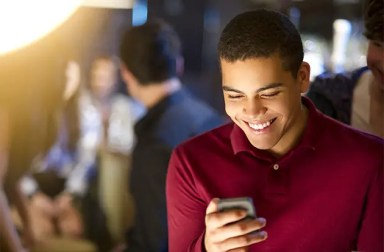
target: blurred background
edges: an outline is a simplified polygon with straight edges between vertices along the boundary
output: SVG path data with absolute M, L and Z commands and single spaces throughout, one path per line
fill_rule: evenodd
M 305 59 L 311 66 L 311 78 L 324 72 L 338 72 L 351 70 L 365 65 L 365 55 L 367 42 L 363 34 L 362 12 L 364 0 L 107 0 L 71 0 L 61 1 L 41 0 L 30 1 L 22 0 L 0 2 L 0 112 L 3 105 L 11 107 L 10 118 L 14 117 L 15 139 L 13 152 L 17 152 L 12 159 L 18 159 L 23 146 L 32 146 L 37 148 L 35 143 L 51 146 L 55 136 L 49 137 L 49 131 L 55 118 L 44 118 L 56 116 L 55 106 L 65 110 L 70 102 L 66 100 L 67 106 L 55 105 L 55 100 L 61 100 L 65 85 L 64 101 L 67 90 L 73 97 L 76 89 L 82 89 L 75 85 L 91 87 L 94 62 L 98 57 L 108 55 L 111 59 L 101 57 L 104 61 L 113 63 L 118 53 L 122 32 L 128 28 L 145 23 L 150 18 L 162 18 L 173 26 L 181 38 L 185 64 L 184 75 L 180 78 L 190 91 L 224 115 L 224 106 L 221 88 L 221 78 L 216 49 L 220 33 L 226 24 L 236 15 L 244 11 L 262 7 L 278 10 L 288 15 L 302 35 L 305 53 Z M 105 111 L 110 112 L 111 108 L 100 106 L 102 111 L 89 121 L 89 129 L 85 127 L 90 133 L 84 137 L 86 145 L 92 141 L 93 161 L 108 169 L 101 168 L 98 183 L 97 201 L 103 202 L 101 208 L 106 212 L 107 228 L 111 235 L 112 247 L 122 242 L 125 230 L 132 224 L 133 209 L 131 199 L 126 195 L 129 170 L 130 152 L 133 143 L 129 142 L 120 151 L 116 151 L 116 146 L 102 146 L 106 139 L 98 139 L 100 131 L 107 117 Z M 6 181 L 19 176 L 30 168 L 30 162 L 35 153 L 30 154 L 26 149 L 25 165 L 15 164 L 20 171 L 11 170 Z M 117 79 L 117 92 L 125 96 L 129 95 L 122 80 Z M 103 72 L 93 76 L 95 80 L 105 82 L 110 77 Z M 80 115 L 88 120 L 91 114 L 80 106 Z M 142 112 L 138 109 L 131 117 L 136 120 Z M 37 31 L 44 31 L 49 32 L 38 39 Z M 1 130 L 2 122 L 0 117 L 0 159 L 1 157 Z M 100 234 L 96 233 L 93 242 L 97 243 Z M 71 67 L 67 63 L 73 61 L 79 64 Z M 24 37 L 25 44 L 14 39 Z M 114 140 L 120 140 L 122 135 L 117 135 Z M 57 19 L 59 24 L 55 26 L 53 19 Z M 90 106 L 91 112 L 97 108 Z M 77 83 L 71 88 L 71 82 Z M 99 128 L 91 129 L 99 124 Z M 127 129 L 122 122 L 122 128 Z M 108 251 L 103 248 L 98 251 Z
M 25 48 L 0 56 L 0 61 L 11 59 L 19 56 L 23 58 L 23 53 L 45 43 L 62 43 L 75 55 L 86 73 L 91 61 L 96 55 L 105 54 L 117 55 L 121 31 L 128 27 L 141 24 L 151 17 L 160 17 L 172 24 L 181 37 L 185 62 L 185 73 L 183 79 L 184 83 L 197 95 L 223 113 L 223 103 L 221 95 L 220 78 L 216 53 L 216 46 L 220 32 L 224 26 L 232 17 L 240 12 L 260 7 L 272 8 L 286 13 L 297 27 L 302 35 L 305 48 L 305 56 L 311 65 L 313 76 L 325 71 L 339 71 L 352 69 L 365 64 L 365 55 L 366 42 L 362 34 L 362 0 L 204 0 L 135 0 L 105 1 L 89 0 L 84 2 L 66 22 L 40 40 Z M 25 29 L 36 29 L 28 24 L 28 20 L 24 19 Z M 120 84 L 120 89 L 124 93 L 124 85 Z M 49 12 L 48 8 L 40 11 Z M 11 22 L 6 25 L 12 27 Z M 348 54 L 348 60 L 344 59 Z

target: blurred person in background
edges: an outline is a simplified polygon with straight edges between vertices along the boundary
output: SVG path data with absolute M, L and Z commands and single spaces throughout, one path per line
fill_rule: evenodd
M 121 195 L 125 189 L 126 185 L 126 174 L 129 169 L 129 161 L 133 147 L 136 141 L 133 128 L 136 121 L 141 117 L 145 110 L 143 106 L 133 99 L 129 97 L 126 93 L 118 92 L 118 88 L 120 72 L 118 59 L 110 55 L 99 55 L 92 60 L 89 75 L 89 81 L 80 98 L 80 113 L 82 134 L 81 141 L 81 150 L 80 157 L 86 162 L 97 166 L 97 197 L 106 215 L 107 226 L 111 236 L 112 242 L 118 242 L 124 238 L 124 223 L 119 223 L 125 220 L 123 211 L 128 211 L 124 207 L 126 199 Z M 94 238 L 100 241 L 99 245 L 103 247 L 104 243 L 95 232 Z M 93 228 L 94 220 L 89 219 L 90 232 Z
M 79 136 L 78 105 L 78 93 L 80 82 L 80 68 L 77 62 L 73 61 L 69 61 L 65 71 L 66 83 L 63 91 L 62 104 L 57 114 L 58 126 L 58 138 L 46 155 L 37 160 L 31 165 L 32 173 L 24 177 L 21 183 L 21 188 L 24 194 L 28 195 L 29 201 L 28 208 L 31 219 L 31 225 L 34 236 L 37 240 L 42 241 L 47 238 L 54 236 L 58 233 L 61 235 L 79 238 L 83 236 L 83 226 L 79 211 L 74 205 L 73 195 L 80 195 L 79 187 L 84 187 L 81 183 L 82 178 L 74 177 L 80 185 L 75 184 L 70 179 L 66 179 L 71 173 L 75 162 L 77 151 L 77 144 Z
M 156 252 L 168 250 L 167 222 L 166 216 L 165 181 L 169 158 L 174 147 L 183 141 L 196 135 L 222 124 L 225 120 L 209 106 L 193 96 L 183 87 L 179 78 L 183 71 L 183 61 L 181 44 L 178 36 L 170 25 L 159 19 L 149 20 L 143 25 L 131 28 L 124 33 L 120 48 L 121 66 L 122 77 L 131 96 L 145 106 L 147 110 L 145 115 L 135 124 L 135 132 L 137 139 L 137 143 L 134 148 L 132 159 L 132 170 L 129 183 L 131 193 L 133 197 L 135 206 L 135 215 L 133 229 L 127 232 L 127 251 L 137 251 Z
M 88 188 L 94 179 L 94 167 L 90 163 L 80 159 L 80 150 L 79 146 L 80 138 L 79 97 L 80 91 L 81 73 L 79 63 L 71 58 L 64 69 L 66 81 L 61 95 L 58 99 L 62 102 L 54 117 L 57 122 L 57 138 L 46 154 L 35 159 L 31 166 L 31 172 L 21 180 L 21 190 L 29 199 L 27 202 L 31 229 L 35 240 L 41 244 L 47 243 L 47 241 L 62 239 L 66 239 L 71 243 L 82 240 L 83 244 L 87 243 L 84 239 L 89 238 L 94 241 L 98 241 L 89 235 L 89 228 L 84 221 L 84 216 L 97 216 L 100 211 L 100 207 L 95 203 L 90 211 L 85 215 L 84 213 L 84 203 L 88 201 Z M 14 215 L 15 221 L 21 226 L 17 215 Z M 95 231 L 101 229 L 95 224 L 93 228 Z M 45 249 L 55 249 L 49 246 Z
M 311 84 L 310 89 L 306 96 L 311 99 L 322 112 L 335 119 L 350 125 L 356 128 L 384 137 L 384 2 L 381 0 L 366 0 L 364 8 L 364 17 L 365 35 L 368 40 L 368 48 L 366 56 L 367 60 L 367 66 L 347 73 L 335 74 L 324 74 L 317 77 Z
M 58 139 L 46 156 L 35 162 L 33 176 L 26 177 L 23 181 L 23 190 L 30 199 L 30 210 L 32 229 L 36 238 L 42 241 L 48 237 L 62 236 L 76 238 L 88 238 L 97 244 L 100 251 L 106 251 L 113 245 L 108 228 L 105 213 L 99 198 L 98 179 L 100 164 L 100 153 L 103 149 L 125 154 L 129 153 L 134 142 L 133 127 L 134 116 L 133 103 L 128 97 L 116 92 L 118 72 L 118 63 L 112 56 L 99 56 L 92 61 L 89 78 L 89 86 L 85 88 L 81 86 L 81 76 L 79 64 L 75 61 L 69 61 L 66 70 L 67 81 L 63 94 L 64 103 L 58 116 L 60 124 Z
M 106 148 L 110 150 L 126 154 L 130 153 L 135 142 L 135 138 L 133 130 L 133 124 L 144 112 L 144 107 L 140 104 L 126 95 L 118 92 L 119 70 L 119 63 L 118 59 L 112 56 L 104 55 L 93 59 L 91 66 L 89 78 L 89 84 L 82 93 L 80 101 L 82 126 L 84 132 L 89 132 L 82 140 L 84 146 L 93 146 L 95 156 L 95 150 L 99 148 Z

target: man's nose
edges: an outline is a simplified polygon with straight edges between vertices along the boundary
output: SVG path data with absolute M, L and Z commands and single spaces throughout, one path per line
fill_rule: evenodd
M 250 100 L 244 105 L 243 112 L 247 114 L 252 116 L 255 115 L 264 114 L 266 111 L 267 110 L 260 98 L 255 98 Z

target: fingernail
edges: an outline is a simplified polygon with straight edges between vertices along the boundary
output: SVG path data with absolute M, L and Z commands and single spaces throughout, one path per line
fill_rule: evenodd
M 259 223 L 263 225 L 267 224 L 266 223 L 266 219 L 261 217 L 259 218 L 258 219 Z
M 264 239 L 267 238 L 268 235 L 266 231 L 260 231 L 257 233 L 259 237 Z

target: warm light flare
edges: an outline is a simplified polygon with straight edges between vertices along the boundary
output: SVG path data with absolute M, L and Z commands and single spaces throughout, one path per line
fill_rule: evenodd
M 82 0 L 7 0 L 3 1 L 0 1 L 0 55 L 7 53 L 27 45 L 46 35 L 56 28 L 71 16 L 81 4 Z

